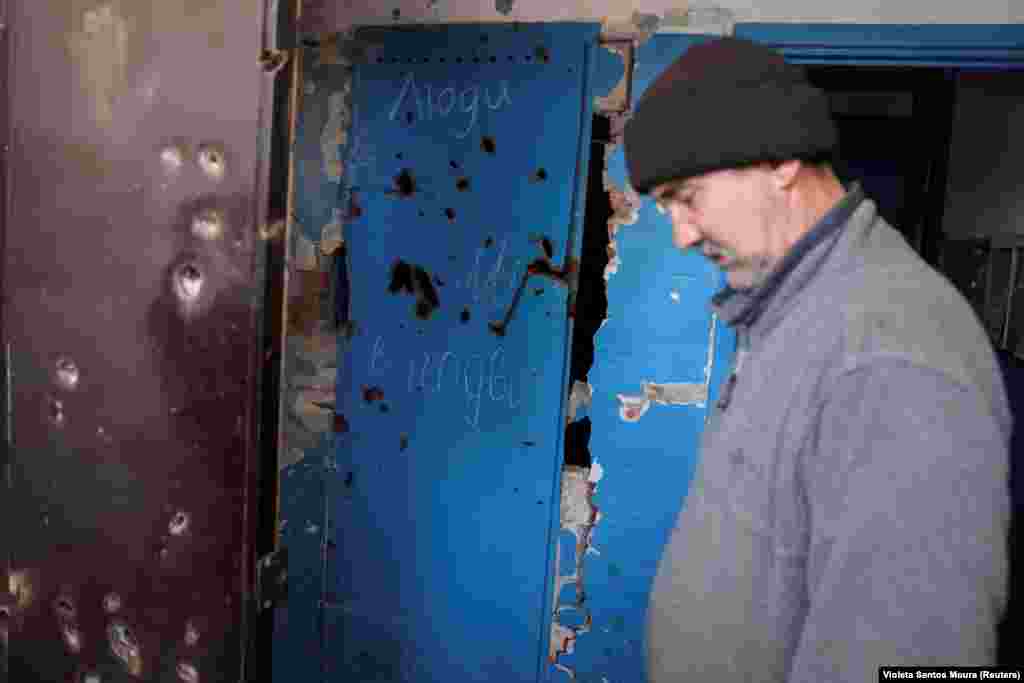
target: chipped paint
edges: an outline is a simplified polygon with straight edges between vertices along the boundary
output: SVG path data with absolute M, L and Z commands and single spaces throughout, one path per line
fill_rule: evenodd
M 653 402 L 663 405 L 703 405 L 707 399 L 707 385 L 702 383 L 670 383 L 660 384 L 649 382 L 643 385 L 644 394 Z
M 624 191 L 613 184 L 606 167 L 603 176 L 604 189 L 608 194 L 613 213 L 607 222 L 609 239 L 608 250 L 608 263 L 605 268 L 604 277 L 607 282 L 611 275 L 617 273 L 621 263 L 618 254 L 616 236 L 620 227 L 635 224 L 639 218 L 640 196 L 627 181 Z M 606 161 L 614 149 L 615 144 L 605 144 Z
M 567 422 L 571 423 L 575 420 L 578 410 L 582 407 L 589 408 L 591 404 L 593 396 L 593 388 L 589 383 L 576 380 L 573 384 L 568 401 L 567 418 Z
M 310 431 L 319 433 L 331 431 L 333 424 L 336 395 L 336 368 L 326 367 L 316 377 L 292 377 L 289 382 L 290 397 L 289 406 L 292 414 Z
M 736 19 L 735 14 L 731 9 L 713 4 L 707 4 L 691 6 L 684 2 L 678 6 L 665 9 L 660 15 L 635 10 L 629 15 L 612 15 L 601 18 L 602 36 L 607 39 L 628 39 L 636 46 L 643 44 L 655 34 L 695 33 L 719 35 L 732 34 Z
M 342 214 L 341 209 L 335 208 L 333 211 L 333 220 L 322 227 L 321 231 L 320 248 L 322 253 L 326 255 L 332 254 L 343 245 L 344 241 L 343 233 Z
M 641 383 L 641 391 L 639 395 L 631 395 L 617 394 L 617 399 L 620 404 L 620 418 L 627 422 L 637 422 L 649 409 L 652 403 L 656 403 L 661 405 L 684 406 L 692 405 L 702 407 L 706 405 L 709 383 L 710 371 L 709 366 L 705 370 L 705 381 L 701 383 L 658 383 L 645 381 Z
M 616 397 L 620 404 L 619 414 L 621 419 L 626 422 L 636 422 L 649 410 L 651 401 L 645 394 L 637 395 L 629 395 L 617 394 Z
M 318 434 L 330 431 L 333 427 L 336 392 L 336 355 L 337 335 L 318 331 L 304 337 L 294 336 L 289 338 L 288 351 L 289 368 L 293 370 L 287 381 L 285 401 L 287 417 L 310 434 Z M 287 449 L 290 458 L 294 458 L 293 454 Z
M 291 267 L 297 271 L 315 271 L 318 267 L 317 249 L 313 242 L 299 231 L 295 231 L 295 239 L 290 261 Z
M 323 172 L 331 183 L 340 183 L 344 168 L 342 157 L 342 147 L 347 143 L 347 131 L 350 115 L 347 104 L 349 86 L 347 82 L 343 90 L 332 92 L 328 98 L 328 119 L 324 126 L 321 136 L 321 148 L 323 163 Z
M 731 35 L 734 31 L 736 18 L 733 10 L 722 6 L 709 4 L 689 7 L 686 11 L 672 10 L 666 12 L 658 29 L 658 33 L 694 33 L 716 35 Z
M 592 626 L 592 616 L 585 604 L 584 564 L 588 553 L 599 554 L 592 544 L 593 531 L 602 516 L 593 501 L 598 482 L 603 478 L 603 469 L 596 461 L 590 468 L 567 465 L 562 468 L 560 511 L 560 523 L 562 531 L 572 533 L 576 540 L 573 574 L 561 575 L 561 555 L 560 544 L 556 544 L 554 604 L 549 644 L 549 661 L 560 671 L 567 674 L 570 679 L 575 679 L 576 675 L 573 669 L 559 662 L 560 656 L 572 654 L 579 636 L 589 632 Z M 570 626 L 559 621 L 559 616 L 566 612 L 578 612 L 584 617 L 580 626 Z M 569 603 L 560 603 L 562 589 L 568 585 L 575 586 L 575 599 Z
M 610 52 L 619 56 L 623 61 L 623 74 L 619 82 L 607 95 L 594 97 L 594 110 L 599 113 L 609 113 L 625 111 L 628 107 L 629 95 L 629 88 L 632 76 L 632 69 L 628 68 L 632 59 L 632 41 L 603 41 L 602 46 Z
M 90 94 L 93 103 L 92 114 L 97 124 L 107 127 L 112 123 L 116 98 L 123 87 L 127 76 L 127 49 L 129 34 L 128 24 L 111 2 L 86 11 L 82 14 L 81 29 L 68 37 L 67 44 L 78 66 L 80 80 Z

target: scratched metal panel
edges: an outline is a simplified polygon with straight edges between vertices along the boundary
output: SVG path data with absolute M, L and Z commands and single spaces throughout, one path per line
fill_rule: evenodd
M 268 79 L 257 62 L 263 42 L 264 3 L 247 1 L 118 2 L 17 0 L 10 7 L 11 168 L 3 261 L 5 338 L 12 350 L 14 440 L 12 506 L 19 511 L 11 577 L 17 600 L 10 649 L 10 677 L 16 681 L 239 680 L 250 584 L 251 517 L 246 513 L 254 492 L 254 399 L 258 306 L 256 225 L 264 207 L 260 192 L 267 154 L 264 118 Z
M 576 673 L 579 680 L 619 683 L 646 680 L 643 638 L 648 595 L 661 553 L 688 490 L 696 462 L 698 441 L 707 413 L 706 402 L 676 406 L 644 401 L 643 382 L 689 384 L 708 389 L 713 402 L 734 348 L 734 334 L 720 322 L 713 320 L 708 307 L 710 297 L 726 283 L 722 275 L 697 253 L 681 253 L 672 245 L 669 218 L 659 213 L 648 198 L 642 198 L 635 223 L 620 225 L 613 238 L 618 267 L 610 270 L 607 282 L 607 322 L 595 335 L 594 365 L 587 376 L 595 394 L 588 415 L 593 426 L 589 452 L 602 471 L 593 500 L 601 515 L 593 531 L 594 553 L 584 553 L 584 587 L 591 625 L 576 635 L 574 653 L 562 656 L 559 662 Z M 657 74 L 702 36 L 663 36 L 655 36 L 638 49 L 632 89 L 634 103 Z M 625 189 L 628 177 L 621 146 L 608 159 L 609 183 Z M 573 538 L 563 548 L 563 558 L 573 551 Z M 572 603 L 568 588 L 562 602 Z
M 338 548 L 329 560 L 332 602 L 328 606 L 331 681 L 537 681 L 546 669 L 551 527 L 555 524 L 568 363 L 568 292 L 563 280 L 580 241 L 569 229 L 581 215 L 579 166 L 589 112 L 585 72 L 599 30 L 594 25 L 445 26 L 421 31 L 365 30 L 366 58 L 355 71 L 353 116 L 345 178 L 362 213 L 346 226 L 352 319 L 358 331 L 339 358 L 338 410 L 349 431 L 340 436 L 337 473 L 328 473 L 329 509 Z M 492 327 L 507 322 L 500 336 Z

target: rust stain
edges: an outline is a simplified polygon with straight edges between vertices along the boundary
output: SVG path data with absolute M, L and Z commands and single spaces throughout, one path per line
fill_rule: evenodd
M 562 268 L 553 265 L 545 258 L 538 258 L 529 264 L 528 271 L 531 275 L 537 275 L 551 279 L 560 284 L 565 285 L 571 285 L 572 276 L 577 272 L 577 261 L 573 258 L 568 259 L 566 265 Z
M 350 195 L 348 209 L 348 218 L 353 219 L 361 217 L 363 214 L 363 209 L 359 206 L 355 191 L 350 191 Z
M 312 332 L 321 315 L 322 277 L 320 272 L 316 271 L 299 270 L 292 274 L 297 287 L 291 293 L 287 313 L 287 334 L 292 335 L 304 336 Z
M 365 403 L 370 404 L 384 399 L 384 391 L 378 386 L 364 386 L 362 391 L 363 395 L 363 399 Z
M 341 38 L 341 34 L 336 32 L 326 35 L 320 42 L 316 50 L 316 55 L 317 65 L 327 65 L 344 64 L 347 62 L 342 57 L 340 48 Z

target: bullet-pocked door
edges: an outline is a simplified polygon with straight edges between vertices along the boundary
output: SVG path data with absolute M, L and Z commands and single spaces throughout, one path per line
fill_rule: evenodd
M 264 211 L 272 77 L 259 60 L 268 18 L 262 1 L 104 2 L 12 0 L 2 27 L 9 41 L 10 137 L 3 149 L 8 164 L 3 259 L 3 340 L 9 374 L 5 388 L 12 414 L 4 507 L 19 520 L 0 544 L 6 561 L 0 615 L 9 646 L 10 682 L 238 681 L 244 678 L 245 615 L 251 599 L 256 443 L 255 406 L 261 300 L 259 225 Z
M 409 30 L 365 29 L 356 36 L 362 52 L 355 67 L 342 206 L 350 290 L 349 337 L 339 354 L 337 460 L 328 473 L 327 642 L 331 681 L 535 681 L 547 674 L 554 538 L 556 528 L 571 310 L 570 287 L 576 271 L 590 113 L 587 86 L 589 55 L 597 39 L 596 25 L 447 26 Z

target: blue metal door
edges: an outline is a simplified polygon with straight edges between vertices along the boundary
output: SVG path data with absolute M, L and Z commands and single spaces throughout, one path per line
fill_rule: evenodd
M 363 29 L 356 38 L 363 50 L 353 75 L 352 115 L 341 204 L 350 215 L 344 229 L 350 297 L 350 337 L 339 353 L 337 412 L 344 431 L 336 435 L 335 464 L 326 470 L 328 555 L 325 641 L 331 681 L 536 681 L 547 671 L 554 539 L 556 531 L 571 308 L 570 289 L 576 268 L 590 113 L 587 80 L 597 25 L 428 26 L 415 30 Z

